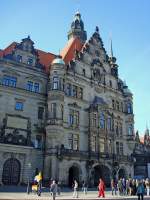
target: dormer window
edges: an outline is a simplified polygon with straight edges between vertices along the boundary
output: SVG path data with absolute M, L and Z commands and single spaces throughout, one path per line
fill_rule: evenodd
M 17 60 L 16 58 L 17 62 L 20 62 L 21 64 L 22 60 L 22 56 L 21 55 L 17 55 Z
M 28 58 L 27 64 L 29 65 L 33 65 L 33 59 L 32 58 Z

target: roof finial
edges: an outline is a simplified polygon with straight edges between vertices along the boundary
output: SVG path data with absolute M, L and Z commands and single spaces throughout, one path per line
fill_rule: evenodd
M 99 32 L 99 27 L 97 25 L 95 30 L 98 34 Z

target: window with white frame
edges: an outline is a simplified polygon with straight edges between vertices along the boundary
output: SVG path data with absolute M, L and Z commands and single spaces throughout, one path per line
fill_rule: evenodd
M 59 88 L 59 78 L 57 77 L 53 77 L 53 85 L 52 89 L 54 90 L 58 90 Z
M 80 149 L 79 148 L 79 135 L 75 134 L 70 134 L 68 138 L 68 143 L 69 149 L 76 150 Z
M 76 128 L 79 124 L 79 111 L 74 110 L 70 109 L 69 116 L 68 115 L 68 120 L 69 126 L 76 126 Z

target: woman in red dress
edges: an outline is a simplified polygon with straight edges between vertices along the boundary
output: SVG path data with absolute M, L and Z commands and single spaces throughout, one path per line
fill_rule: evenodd
M 99 185 L 98 186 L 99 192 L 98 197 L 102 197 L 105 198 L 105 186 L 104 182 L 100 177 L 99 181 Z

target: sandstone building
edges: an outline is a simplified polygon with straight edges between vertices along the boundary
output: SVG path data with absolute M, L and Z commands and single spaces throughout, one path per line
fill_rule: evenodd
M 102 177 L 109 186 L 111 176 L 125 177 L 134 176 L 134 166 L 133 151 L 136 142 L 134 139 L 134 119 L 132 98 L 132 94 L 125 83 L 119 78 L 118 71 L 118 66 L 112 50 L 109 56 L 105 49 L 99 31 L 98 26 L 92 36 L 87 41 L 87 36 L 81 16 L 80 12 L 77 12 L 71 25 L 71 29 L 68 33 L 68 40 L 67 44 L 59 56 L 40 50 L 34 48 L 34 42 L 28 37 L 24 39 L 19 43 L 14 42 L 4 49 L 0 51 L 0 157 L 1 161 L 0 168 L 0 184 L 15 184 L 26 183 L 29 177 L 30 181 L 38 170 L 42 171 L 45 181 L 51 178 L 58 179 L 64 184 L 71 185 L 74 177 L 80 182 L 87 179 L 91 185 L 96 185 L 99 177 Z

